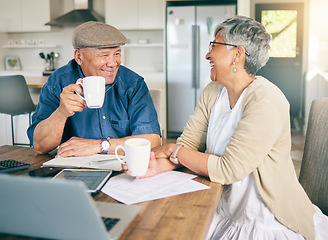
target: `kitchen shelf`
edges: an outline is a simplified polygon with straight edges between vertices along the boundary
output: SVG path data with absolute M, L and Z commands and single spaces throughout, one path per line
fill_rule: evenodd
M 28 49 L 43 48 L 56 48 L 60 46 L 56 45 L 30 45 L 32 46 L 26 45 L 5 45 L 1 47 L 5 48 L 18 49 L 26 48 L 24 49 Z
M 55 48 L 60 47 L 57 45 L 36 45 L 28 46 L 20 45 L 22 46 L 16 45 L 5 45 L 1 47 L 3 48 L 20 49 L 24 48 L 27 49 L 44 48 Z M 158 47 L 162 47 L 165 45 L 162 43 L 156 43 L 140 44 L 134 43 L 136 44 L 127 44 L 121 47 L 128 48 L 147 48 Z
M 142 44 L 134 43 L 132 44 L 128 44 L 121 46 L 124 48 L 138 48 L 136 47 L 145 48 L 158 47 L 162 47 L 165 45 L 162 43 L 152 43 Z

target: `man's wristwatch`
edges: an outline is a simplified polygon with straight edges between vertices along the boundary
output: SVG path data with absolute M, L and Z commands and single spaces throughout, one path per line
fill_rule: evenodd
M 102 139 L 101 146 L 101 154 L 107 154 L 110 149 L 111 146 L 108 140 L 106 139 Z
M 171 162 L 175 164 L 179 164 L 180 163 L 177 157 L 177 154 L 181 147 L 183 147 L 183 145 L 177 145 L 173 151 L 169 159 Z

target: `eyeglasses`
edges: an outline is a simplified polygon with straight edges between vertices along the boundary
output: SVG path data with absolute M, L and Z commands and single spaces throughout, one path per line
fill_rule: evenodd
M 222 43 L 213 41 L 209 43 L 209 52 L 211 52 L 213 48 L 214 45 L 217 44 L 229 46 L 238 47 L 237 45 L 230 44 L 226 43 Z M 245 52 L 246 56 L 250 56 L 250 55 L 246 50 L 245 48 Z

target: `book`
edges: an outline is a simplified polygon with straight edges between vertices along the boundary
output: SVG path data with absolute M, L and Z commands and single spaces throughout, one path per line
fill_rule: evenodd
M 50 167 L 71 168 L 81 168 L 102 169 L 111 169 L 115 171 L 122 171 L 121 163 L 118 161 L 115 155 L 106 154 L 94 154 L 96 155 L 77 157 L 63 157 L 65 158 L 56 157 L 44 163 L 43 163 L 42 167 Z M 125 157 L 123 156 L 119 156 L 123 158 Z

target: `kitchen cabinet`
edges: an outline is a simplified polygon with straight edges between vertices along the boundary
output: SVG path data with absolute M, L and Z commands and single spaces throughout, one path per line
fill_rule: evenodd
M 165 9 L 165 1 L 163 0 L 105 0 L 105 15 L 106 23 L 112 25 L 120 30 L 151 29 L 164 29 Z
M 28 49 L 37 48 L 35 49 L 52 48 L 57 48 L 60 46 L 58 45 L 30 45 L 32 46 L 26 45 L 6 45 L 2 46 L 3 48 L 14 49 L 24 49 L 24 48 Z
M 25 32 L 46 31 L 50 31 L 50 26 L 43 25 L 50 20 L 50 0 L 0 0 L 0 32 Z
M 122 48 L 149 48 L 164 47 L 164 44 L 162 43 L 154 43 L 140 44 L 136 43 L 132 44 L 128 43 L 128 44 L 122 46 Z
M 20 0 L 11 0 L 13 1 L 0 0 L 0 7 L 1 5 L 0 12 L 0 31 L 3 32 L 8 32 L 11 30 L 15 30 L 20 28 L 21 17 L 20 14 Z

